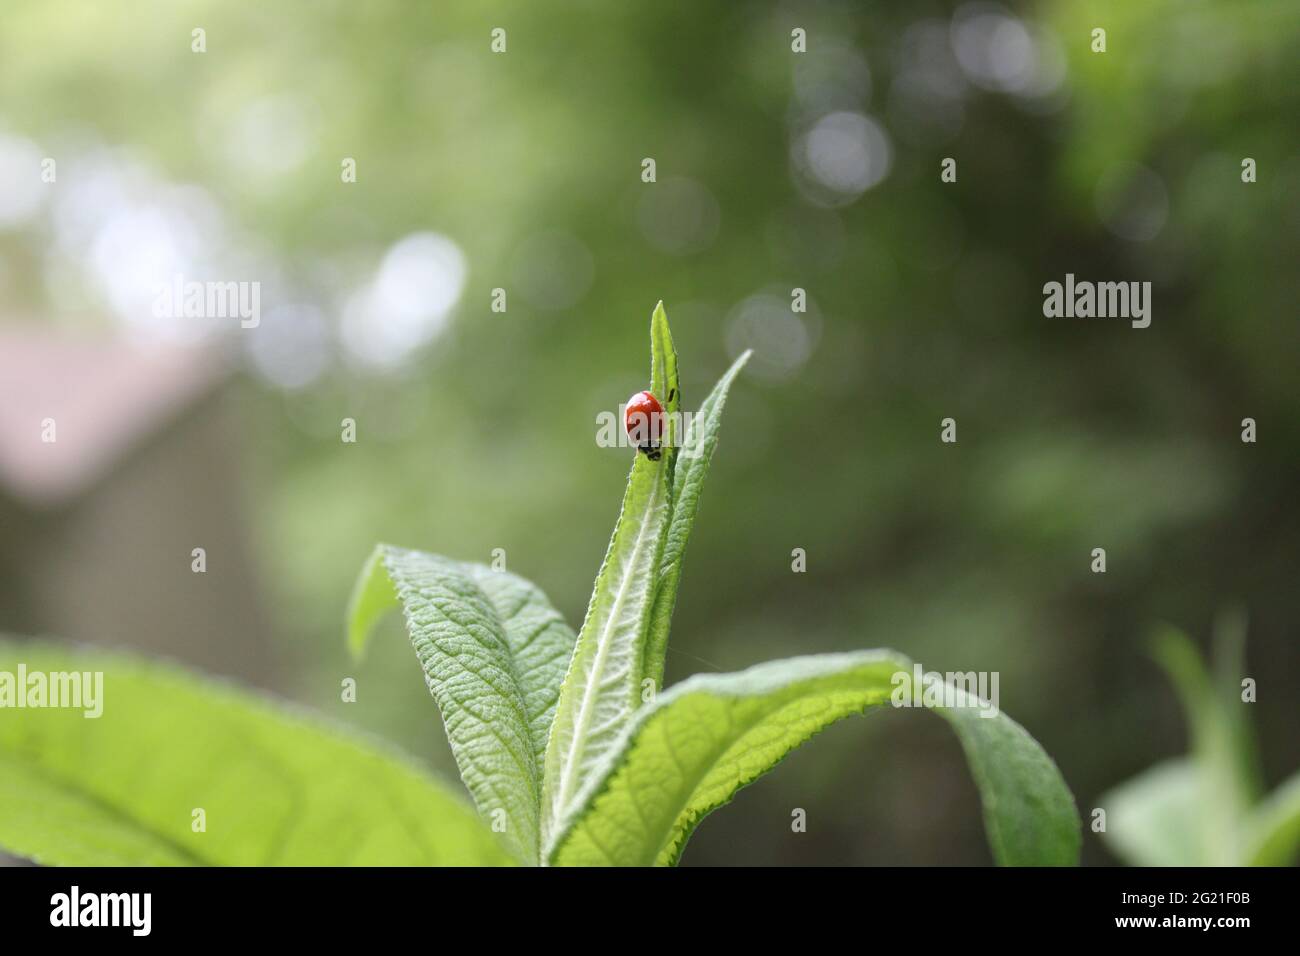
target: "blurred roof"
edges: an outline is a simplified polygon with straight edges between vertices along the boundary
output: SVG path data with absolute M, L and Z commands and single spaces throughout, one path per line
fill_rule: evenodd
M 226 365 L 212 348 L 169 345 L 142 345 L 118 339 L 88 338 L 24 327 L 0 331 L 0 492 L 34 510 L 56 507 L 84 493 L 143 441 L 183 413 L 224 378 Z M 54 420 L 54 441 L 46 441 L 46 419 Z

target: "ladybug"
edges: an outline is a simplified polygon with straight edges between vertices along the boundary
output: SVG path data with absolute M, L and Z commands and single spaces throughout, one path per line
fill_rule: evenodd
M 631 396 L 627 402 L 625 416 L 625 427 L 629 436 L 640 452 L 644 452 L 649 460 L 656 461 L 660 459 L 662 454 L 661 443 L 664 432 L 664 415 L 662 405 L 651 391 L 640 391 Z M 675 390 L 668 394 L 671 402 Z

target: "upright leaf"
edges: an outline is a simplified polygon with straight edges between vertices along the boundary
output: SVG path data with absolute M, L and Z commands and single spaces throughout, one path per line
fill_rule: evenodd
M 391 581 L 383 562 L 388 546 L 380 544 L 372 551 L 354 584 L 346 614 L 346 637 L 348 648 L 355 660 L 361 660 L 364 656 L 370 640 L 380 621 L 400 606 L 396 590 Z
M 1244 823 L 1257 794 L 1251 757 L 1253 742 L 1239 702 L 1234 703 L 1236 677 L 1216 682 L 1207 670 L 1195 645 L 1183 632 L 1167 626 L 1156 634 L 1153 654 L 1169 676 L 1181 700 L 1191 734 L 1191 759 L 1195 770 L 1187 778 L 1195 787 L 1196 831 L 1186 837 L 1200 846 L 1205 857 L 1202 865 L 1237 865 L 1245 848 Z M 1244 631 L 1221 627 L 1217 635 L 1220 646 L 1220 665 L 1238 671 Z
M 574 634 L 538 588 L 511 573 L 381 544 L 367 564 L 355 590 L 349 614 L 349 645 L 360 654 L 374 625 L 385 611 L 400 605 L 427 684 L 440 709 L 460 772 L 481 813 L 492 819 L 505 811 L 505 842 L 523 862 L 539 862 L 540 808 L 544 754 L 560 687 L 574 642 Z
M 648 641 L 642 678 L 652 680 L 657 688 L 661 685 L 671 621 L 680 579 L 684 552 L 697 512 L 702 489 L 719 436 L 722 413 L 730 386 L 752 353 L 746 350 L 732 365 L 715 386 L 692 419 L 681 450 L 675 459 L 672 477 L 672 515 L 659 568 L 658 581 L 650 620 Z
M 677 433 L 679 422 L 679 411 L 682 399 L 678 377 L 677 355 L 663 304 L 661 300 L 656 306 L 651 318 L 652 350 L 651 391 L 660 401 L 665 413 L 665 459 L 668 463 L 668 471 L 671 476 L 677 454 L 680 437 Z
M 729 801 L 737 790 L 773 768 L 788 752 L 836 720 L 886 703 L 896 687 L 911 683 L 910 662 L 893 652 L 872 651 L 793 658 L 726 675 L 697 675 L 663 693 L 655 704 L 642 710 L 598 775 L 583 791 L 577 809 L 558 833 L 548 862 L 563 865 L 642 865 L 675 863 L 692 830 L 706 814 Z M 1051 760 L 1020 726 L 1001 713 L 981 718 L 981 702 L 952 687 L 956 706 L 933 708 L 953 724 L 964 747 L 983 801 L 993 856 L 1005 865 L 1076 863 L 1081 837 L 1072 797 Z
M 543 847 L 559 821 L 567 816 L 580 789 L 610 750 L 641 703 L 646 634 L 666 530 L 671 513 L 669 475 L 673 454 L 670 449 L 658 462 L 636 453 L 620 513 L 595 585 L 593 593 L 562 688 L 546 754 L 543 799 Z M 661 303 L 651 322 L 651 379 L 659 388 L 676 379 L 676 360 Z
M 1104 795 L 1100 804 L 1108 811 L 1105 838 L 1117 855 L 1139 866 L 1272 864 L 1286 861 L 1300 845 L 1300 777 L 1257 806 L 1260 785 L 1253 735 L 1238 695 L 1240 676 L 1244 671 L 1245 613 L 1230 610 L 1220 616 L 1215 629 L 1214 675 L 1208 672 L 1194 643 L 1183 633 L 1166 625 L 1156 635 L 1153 652 L 1178 692 L 1190 731 L 1191 755 L 1160 763 Z
M 102 672 L 102 716 L 87 719 L 81 709 L 6 709 L 0 712 L 0 846 L 16 855 L 48 865 L 502 865 L 510 859 L 463 798 L 390 749 L 261 696 L 169 666 L 117 654 L 69 649 L 39 642 L 0 641 L 0 672 Z M 204 828 L 196 832 L 196 811 L 201 809 Z

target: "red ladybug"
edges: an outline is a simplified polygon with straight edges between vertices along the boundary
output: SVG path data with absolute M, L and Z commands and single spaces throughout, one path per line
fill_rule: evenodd
M 663 409 L 657 398 L 649 391 L 641 391 L 631 396 L 627 402 L 625 416 L 625 427 L 630 438 L 639 450 L 645 453 L 650 460 L 655 461 L 660 459 L 662 452 L 660 447 L 664 431 L 664 420 Z

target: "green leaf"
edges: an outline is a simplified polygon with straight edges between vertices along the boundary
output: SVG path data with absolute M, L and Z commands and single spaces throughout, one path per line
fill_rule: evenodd
M 485 819 L 504 811 L 504 841 L 523 862 L 538 863 L 543 762 L 551 723 L 575 636 L 540 590 L 515 574 L 381 544 L 365 566 L 350 605 L 348 641 L 355 654 L 363 651 L 373 627 L 386 611 L 400 605 L 430 692 L 438 704 L 461 775 Z
M 1072 866 L 1078 863 L 1081 841 L 1079 819 L 1074 800 L 1054 761 L 1024 728 L 999 710 L 995 716 L 986 716 L 979 699 L 958 689 L 955 696 L 966 701 L 955 706 L 931 708 L 949 722 L 961 743 L 981 798 L 986 833 L 996 863 L 1006 866 Z
M 347 611 L 347 644 L 354 660 L 360 661 L 364 656 L 370 639 L 381 620 L 401 605 L 384 563 L 384 557 L 387 546 L 379 545 L 371 553 L 354 585 Z
M 729 801 L 737 790 L 773 768 L 791 750 L 836 720 L 889 702 L 895 689 L 913 685 L 909 660 L 891 651 L 808 656 L 768 663 L 730 675 L 697 675 L 662 694 L 656 703 L 643 709 L 582 795 L 576 809 L 559 832 L 549 862 L 562 865 L 639 865 L 675 863 L 692 830 L 706 814 Z M 952 706 L 934 707 L 957 731 L 981 793 L 991 847 L 998 862 L 1010 865 L 1076 863 L 1081 838 L 1073 799 L 1051 760 L 1023 729 L 1001 713 L 981 718 L 979 700 L 953 687 Z
M 661 555 L 671 513 L 669 473 L 674 454 L 670 448 L 658 462 L 636 453 L 618 520 L 594 586 L 593 593 L 560 695 L 546 755 L 542 807 L 542 841 L 545 848 L 558 822 L 571 812 L 574 799 L 612 747 L 641 703 L 646 637 Z M 651 324 L 651 378 L 660 388 L 676 379 L 676 360 L 661 303 L 656 309 Z
M 672 478 L 672 515 L 660 562 L 657 587 L 651 613 L 642 679 L 652 679 L 656 688 L 661 687 L 672 614 L 680 581 L 684 552 L 696 515 L 703 486 L 719 436 L 722 413 L 731 384 L 750 357 L 752 351 L 745 351 L 718 382 L 691 421 L 683 446 L 674 463 Z
M 49 865 L 503 865 L 510 860 L 467 803 L 405 758 L 381 746 L 266 698 L 165 665 L 116 654 L 67 649 L 43 643 L 0 640 L 0 672 L 95 672 L 102 672 L 102 716 L 88 719 L 81 709 L 6 709 L 0 712 L 0 846 L 19 856 Z M 204 810 L 206 832 L 192 829 L 194 809 Z
M 1268 797 L 1251 815 L 1247 829 L 1249 840 L 1245 861 L 1248 866 L 1286 866 L 1294 863 L 1300 850 L 1300 773 L 1296 773 Z
M 1203 798 L 1205 789 L 1203 769 L 1194 760 L 1178 758 L 1155 765 L 1106 794 L 1098 801 L 1106 813 L 1105 841 L 1119 857 L 1134 866 L 1207 866 L 1214 860 L 1207 837 Z

